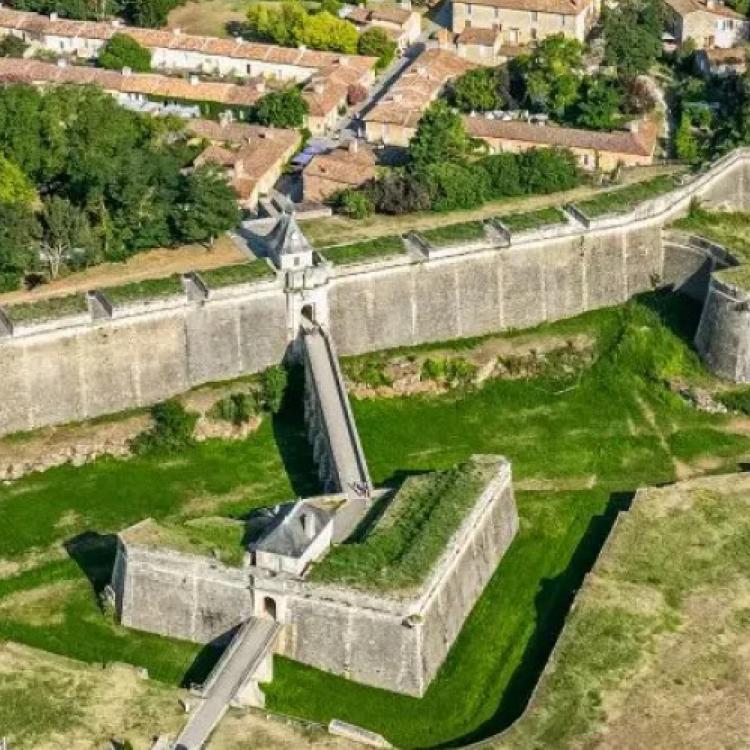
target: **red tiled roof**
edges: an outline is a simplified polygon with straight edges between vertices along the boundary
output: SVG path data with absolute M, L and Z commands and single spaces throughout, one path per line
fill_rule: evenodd
M 711 14 L 740 20 L 747 21 L 747 17 L 728 7 L 721 2 L 717 2 L 710 4 L 702 0 L 664 0 L 678 15 L 683 16 L 697 12 L 705 12 Z
M 455 0 L 455 2 L 494 7 L 502 9 L 524 11 L 548 13 L 559 15 L 578 15 L 594 2 L 591 0 Z
M 555 146 L 647 156 L 652 156 L 655 148 L 657 132 L 656 126 L 649 122 L 642 122 L 636 132 L 628 130 L 606 132 L 535 124 L 522 121 L 508 121 L 466 116 L 464 120 L 467 133 L 473 137 L 532 143 L 547 146 Z
M 463 30 L 458 36 L 456 42 L 459 45 L 476 45 L 494 47 L 498 39 L 501 35 L 499 31 L 495 29 L 486 29 L 470 27 Z
M 305 177 L 317 177 L 348 185 L 359 185 L 374 176 L 374 169 L 376 160 L 371 150 L 364 148 L 358 148 L 357 152 L 352 152 L 344 146 L 328 153 L 315 156 L 304 170 Z

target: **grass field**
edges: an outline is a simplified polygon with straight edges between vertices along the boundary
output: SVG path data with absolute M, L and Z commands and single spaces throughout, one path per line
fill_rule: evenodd
M 378 238 L 370 241 L 366 241 L 344 245 L 340 245 L 320 248 L 319 253 L 327 260 L 336 265 L 347 265 L 367 262 L 405 254 L 405 248 L 402 238 L 398 235 L 392 235 Z
M 673 175 L 665 175 L 637 184 L 606 191 L 590 199 L 576 203 L 576 207 L 590 218 L 595 218 L 612 213 L 624 213 L 633 209 L 640 203 L 668 192 L 674 189 L 677 184 Z
M 713 384 L 688 344 L 697 321 L 697 309 L 685 300 L 656 294 L 617 309 L 599 311 L 538 329 L 539 336 L 566 338 L 585 332 L 596 339 L 597 361 L 589 368 L 572 376 L 489 381 L 482 387 L 442 395 L 354 401 L 353 406 L 374 482 L 396 484 L 415 472 L 451 467 L 474 453 L 501 453 L 512 459 L 521 525 L 520 533 L 471 615 L 451 654 L 422 701 L 369 689 L 277 657 L 268 695 L 269 709 L 323 721 L 335 716 L 379 731 L 401 747 L 433 747 L 498 731 L 518 715 L 543 667 L 573 595 L 606 535 L 615 513 L 636 487 L 733 467 L 750 454 L 750 438 L 738 418 L 696 412 L 665 386 L 669 378 Z M 200 647 L 121 629 L 99 610 L 94 593 L 107 578 L 112 556 L 112 533 L 146 516 L 170 521 L 205 515 L 241 515 L 254 507 L 316 492 L 316 481 L 297 408 L 291 402 L 277 419 L 266 421 L 256 434 L 241 442 L 208 441 L 168 460 L 141 457 L 128 461 L 103 460 L 85 467 L 55 469 L 0 488 L 0 508 L 4 522 L 0 535 L 0 639 L 9 638 L 88 661 L 122 660 L 148 667 L 152 676 L 171 683 L 199 679 L 216 656 Z M 24 565 L 22 571 L 1 577 L 9 561 Z M 54 557 L 51 553 L 66 542 L 68 555 Z M 466 348 L 470 341 L 435 348 Z
M 504 216 L 498 217 L 500 222 L 511 232 L 520 232 L 565 223 L 566 219 L 565 214 L 559 209 L 554 207 L 531 212 L 510 214 Z
M 740 747 L 745 744 L 750 728 L 747 656 L 750 643 L 750 474 L 700 479 L 640 494 L 627 515 L 623 517 L 582 592 L 561 639 L 555 661 L 548 666 L 530 711 L 496 747 L 523 750 L 534 748 Z

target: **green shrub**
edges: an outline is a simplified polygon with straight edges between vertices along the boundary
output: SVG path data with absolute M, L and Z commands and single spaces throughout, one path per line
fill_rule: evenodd
M 263 372 L 261 379 L 261 401 L 264 408 L 274 414 L 278 413 L 281 408 L 288 383 L 288 374 L 286 370 L 283 366 L 274 366 Z
M 488 175 L 491 194 L 493 198 L 500 198 L 521 195 L 523 191 L 519 169 L 518 156 L 510 153 L 502 153 L 484 157 L 477 162 L 477 166 L 481 167 Z
M 247 423 L 257 412 L 258 407 L 257 398 L 253 393 L 238 392 L 230 395 L 216 402 L 210 410 L 209 415 L 214 418 L 229 422 L 237 426 Z
M 385 30 L 379 27 L 372 27 L 365 30 L 360 36 L 357 45 L 357 52 L 361 55 L 379 58 L 376 65 L 376 70 L 383 70 L 389 66 L 394 59 L 397 47 L 396 43 L 392 41 Z
M 155 405 L 151 411 L 153 422 L 152 428 L 142 433 L 131 441 L 131 448 L 135 454 L 144 454 L 156 452 L 175 453 L 195 443 L 193 432 L 199 415 L 185 409 L 183 405 L 175 398 Z
M 540 148 L 527 151 L 518 156 L 521 179 L 524 192 L 531 194 L 544 194 L 571 189 L 580 183 L 581 176 L 575 156 L 569 149 L 553 148 Z
M 746 388 L 738 390 L 722 393 L 717 396 L 717 400 L 731 410 L 745 414 L 750 416 L 750 388 Z
M 484 170 L 475 166 L 468 166 L 445 162 L 427 165 L 422 172 L 432 200 L 432 210 L 437 211 L 449 211 L 457 209 L 470 209 L 481 205 L 490 197 L 490 190 L 489 177 Z
M 337 193 L 333 199 L 333 205 L 337 212 L 354 219 L 363 219 L 371 216 L 374 210 L 374 205 L 371 197 L 365 192 L 351 188 L 348 188 Z
M 116 32 L 107 42 L 98 58 L 99 65 L 104 68 L 118 71 L 128 67 L 134 72 L 149 72 L 151 68 L 151 52 L 142 46 L 133 38 L 126 34 Z
M 421 380 L 431 380 L 445 383 L 452 387 L 464 387 L 472 384 L 478 369 L 476 365 L 464 359 L 460 358 L 447 358 L 436 360 L 427 358 L 423 363 L 420 375 Z

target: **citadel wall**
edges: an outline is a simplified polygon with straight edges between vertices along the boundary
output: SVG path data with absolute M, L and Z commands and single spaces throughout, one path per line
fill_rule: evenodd
M 261 370 L 281 360 L 296 332 L 302 304 L 313 294 L 321 321 L 327 325 L 341 355 L 525 327 L 625 301 L 634 294 L 684 278 L 679 260 L 664 251 L 660 229 L 685 211 L 694 197 L 709 206 L 750 210 L 750 151 L 737 150 L 683 187 L 640 205 L 631 213 L 579 220 L 553 229 L 515 234 L 507 244 L 468 251 L 460 246 L 440 250 L 421 261 L 404 258 L 332 269 L 330 280 L 318 279 L 314 291 L 298 286 L 284 290 L 282 278 L 258 288 L 247 285 L 199 300 L 184 298 L 166 305 L 141 305 L 113 311 L 113 315 L 24 328 L 0 337 L 0 380 L 13 397 L 0 400 L 0 434 L 83 419 L 154 403 L 208 381 L 227 379 Z
M 265 602 L 272 599 L 276 617 L 284 626 L 275 651 L 292 659 L 372 686 L 421 697 L 449 651 L 462 626 L 511 543 L 519 526 L 512 486 L 510 463 L 499 459 L 498 470 L 460 526 L 423 586 L 403 599 L 271 575 L 257 568 L 230 568 L 208 558 L 129 541 L 138 526 L 121 534 L 113 580 L 122 625 L 201 643 L 227 635 L 248 616 L 268 616 Z

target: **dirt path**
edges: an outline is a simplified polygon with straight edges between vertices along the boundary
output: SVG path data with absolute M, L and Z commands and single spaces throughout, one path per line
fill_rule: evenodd
M 211 250 L 199 245 L 189 245 L 171 249 L 162 248 L 136 254 L 124 263 L 105 263 L 59 279 L 30 291 L 24 290 L 0 294 L 0 305 L 32 301 L 136 281 L 167 276 L 177 273 L 208 269 L 240 262 L 248 259 L 227 235 L 220 237 Z

